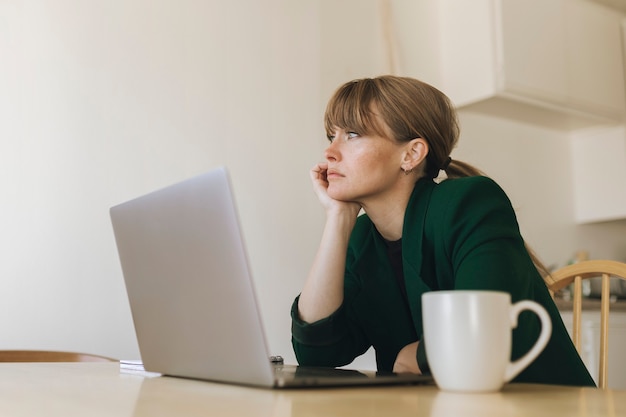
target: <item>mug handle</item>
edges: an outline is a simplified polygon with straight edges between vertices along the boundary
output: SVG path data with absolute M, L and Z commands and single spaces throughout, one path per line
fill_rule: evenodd
M 531 349 L 523 356 L 517 360 L 509 363 L 505 371 L 505 382 L 508 382 L 516 376 L 532 362 L 540 354 L 547 344 L 550 338 L 552 329 L 552 325 L 550 317 L 544 307 L 533 301 L 527 300 L 523 300 L 512 305 L 510 312 L 510 316 L 512 328 L 517 327 L 519 314 L 524 310 L 531 310 L 539 316 L 541 323 L 541 332 L 537 340 Z

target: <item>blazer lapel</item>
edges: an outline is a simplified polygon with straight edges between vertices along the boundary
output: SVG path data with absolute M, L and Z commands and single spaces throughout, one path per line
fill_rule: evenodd
M 432 290 L 424 282 L 421 277 L 422 261 L 423 252 L 422 247 L 425 220 L 432 192 L 436 184 L 431 180 L 423 179 L 418 181 L 413 191 L 406 210 L 403 229 L 402 247 L 403 267 L 404 276 L 409 305 L 418 336 L 422 334 L 422 313 L 421 294 Z

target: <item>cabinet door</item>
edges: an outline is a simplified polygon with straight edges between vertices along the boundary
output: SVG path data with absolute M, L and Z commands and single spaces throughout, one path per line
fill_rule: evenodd
M 501 52 L 503 64 L 502 91 L 517 94 L 520 98 L 538 99 L 549 105 L 560 105 L 566 111 L 577 112 L 622 121 L 626 105 L 626 98 L 624 92 L 624 70 L 621 28 L 622 13 L 586 0 L 498 0 L 496 16 L 500 16 Z
M 571 135 L 571 146 L 572 178 L 574 187 L 575 211 L 575 217 L 578 223 L 587 223 L 620 219 L 626 219 L 626 130 L 624 126 L 602 128 L 592 131 L 581 131 Z
M 611 9 L 586 1 L 567 1 L 567 57 L 569 101 L 572 107 L 587 112 L 594 112 L 600 115 L 616 119 L 623 117 L 626 99 L 624 92 L 624 50 L 622 44 L 621 24 L 623 15 Z
M 497 52 L 500 58 L 498 62 L 499 69 L 499 90 L 533 99 L 564 105 L 568 96 L 567 92 L 568 86 L 566 48 L 566 23 L 565 0 L 503 0 L 495 2 L 495 14 L 497 31 L 496 38 Z
M 552 127 L 562 127 L 568 130 L 625 120 L 626 100 L 624 92 L 624 56 L 620 26 L 624 14 L 588 0 L 456 0 L 437 0 L 440 7 L 442 86 L 458 106 L 537 123 Z
M 438 49 L 431 60 L 441 62 L 441 80 L 437 87 L 441 88 L 457 106 L 464 106 L 473 104 L 489 98 L 497 94 L 494 33 L 493 6 L 494 0 L 440 0 L 436 1 L 438 12 L 433 19 L 437 21 L 440 33 Z M 410 68 L 411 73 L 417 73 L 416 68 Z

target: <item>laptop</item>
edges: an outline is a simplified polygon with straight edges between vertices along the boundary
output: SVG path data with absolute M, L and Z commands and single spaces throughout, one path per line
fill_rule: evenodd
M 256 297 L 228 172 L 224 166 L 205 173 L 112 207 L 110 215 L 143 365 L 146 371 L 172 376 L 272 388 L 382 384 L 403 384 L 431 382 L 432 378 L 428 376 L 372 372 L 329 368 L 308 368 L 282 364 L 271 359 Z

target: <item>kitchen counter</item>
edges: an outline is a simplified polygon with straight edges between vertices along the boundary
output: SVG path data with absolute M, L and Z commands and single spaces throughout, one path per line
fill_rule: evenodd
M 601 302 L 600 303 L 600 299 L 590 298 L 583 298 L 582 303 L 582 311 L 599 311 Z M 573 307 L 573 301 L 568 301 L 561 299 L 555 299 L 555 303 L 560 311 L 572 311 Z M 626 300 L 620 299 L 610 303 L 610 310 L 611 312 L 615 311 L 626 312 Z

